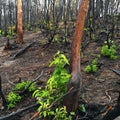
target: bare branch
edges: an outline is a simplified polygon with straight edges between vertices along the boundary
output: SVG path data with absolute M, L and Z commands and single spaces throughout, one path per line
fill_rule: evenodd
M 7 72 L 5 72 L 7 82 L 14 86 L 16 86 L 16 84 L 10 81 L 9 78 L 9 77 Z
M 35 103 L 35 104 L 28 106 L 18 110 L 17 111 L 4 116 L 0 117 L 0 120 L 6 120 L 12 118 L 12 117 L 17 115 L 23 112 L 32 108 L 38 107 L 39 104 Z
M 33 80 L 32 81 L 26 89 L 20 93 L 18 94 L 21 95 L 22 95 L 26 93 L 31 85 L 35 82 L 42 77 L 44 72 L 42 71 L 40 75 L 36 78 Z
M 120 76 L 120 71 L 119 70 L 111 69 L 113 72 Z

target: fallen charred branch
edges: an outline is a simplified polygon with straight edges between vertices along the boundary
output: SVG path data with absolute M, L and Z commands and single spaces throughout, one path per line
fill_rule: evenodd
M 120 76 L 120 71 L 119 70 L 111 69 L 113 72 Z
M 36 43 L 34 42 L 31 43 L 25 47 L 21 49 L 15 54 L 10 58 L 15 59 L 19 56 L 26 52 L 28 48 L 29 48 L 34 44 Z
M 36 108 L 40 105 L 36 103 L 35 104 L 28 106 L 18 110 L 17 111 L 4 116 L 0 117 L 0 120 L 9 120 L 9 119 L 22 113 L 27 110 L 31 109 Z
M 8 83 L 14 86 L 16 86 L 16 84 L 10 81 L 9 78 L 7 71 L 5 74 L 6 75 L 6 79 Z

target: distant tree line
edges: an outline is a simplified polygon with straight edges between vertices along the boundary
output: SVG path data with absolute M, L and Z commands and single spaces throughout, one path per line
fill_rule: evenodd
M 61 21 L 64 21 L 65 24 L 67 24 L 67 21 L 72 21 L 76 20 L 77 12 L 78 12 L 79 4 L 81 0 L 39 0 L 22 0 L 23 18 L 23 28 L 26 29 L 30 30 L 36 27 L 42 27 L 43 23 L 47 22 L 48 24 L 51 20 L 53 23 L 57 23 Z M 95 27 L 96 19 L 103 18 L 103 23 L 105 24 L 108 15 L 112 16 L 119 13 L 120 11 L 120 1 L 118 0 L 90 0 L 89 10 L 87 16 L 86 25 L 92 25 L 93 29 Z M 16 29 L 17 27 L 17 0 L 0 0 L 0 29 L 2 29 L 5 33 L 6 36 L 7 32 L 8 28 L 15 26 Z M 88 18 L 92 18 L 92 20 L 90 19 Z

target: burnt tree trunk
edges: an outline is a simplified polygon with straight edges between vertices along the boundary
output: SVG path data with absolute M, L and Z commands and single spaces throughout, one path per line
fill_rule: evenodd
M 18 37 L 16 42 L 19 43 L 23 43 L 23 34 L 22 21 L 22 1 L 21 0 L 17 0 L 17 20 L 18 22 L 17 27 Z
M 81 0 L 79 9 L 78 14 L 77 22 L 74 35 L 72 46 L 72 50 L 71 65 L 72 69 L 71 67 L 71 76 L 72 74 L 68 87 L 68 91 L 70 91 L 70 94 L 67 95 L 64 100 L 64 104 L 66 107 L 68 112 L 72 111 L 76 111 L 78 104 L 78 103 L 80 92 L 82 81 L 80 66 L 80 52 L 82 37 L 83 30 L 86 16 L 87 10 L 88 10 L 89 0 Z
M 2 98 L 2 102 L 4 103 L 2 103 L 5 108 L 7 104 L 7 102 L 3 93 L 2 88 L 2 84 L 1 86 L 2 82 L 1 77 L 0 75 L 0 97 Z
M 56 23 L 56 16 L 55 18 L 56 14 L 55 8 L 56 4 L 56 0 L 53 0 L 53 23 Z

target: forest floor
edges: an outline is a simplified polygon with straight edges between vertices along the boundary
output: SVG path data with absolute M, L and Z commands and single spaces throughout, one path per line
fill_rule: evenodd
M 19 81 L 20 77 L 22 81 L 32 80 L 36 78 L 39 74 L 40 75 L 41 71 L 45 71 L 43 77 L 38 80 L 38 83 L 40 80 L 40 84 L 45 84 L 45 83 L 53 72 L 53 66 L 51 69 L 49 66 L 51 60 L 52 62 L 53 56 L 58 50 L 59 50 L 63 52 L 68 58 L 70 61 L 71 49 L 71 44 L 67 45 L 67 46 L 62 44 L 54 43 L 50 44 L 47 48 L 43 47 L 45 44 L 47 40 L 47 38 L 43 37 L 42 33 L 40 32 L 35 33 L 31 32 L 25 32 L 24 37 L 24 44 L 20 45 L 17 49 L 11 50 L 2 50 L 4 49 L 4 45 L 6 41 L 6 38 L 0 38 L 0 73 L 2 80 L 2 89 L 6 98 L 7 95 L 9 91 L 10 92 L 13 86 L 9 84 L 9 83 L 6 79 L 6 72 L 9 79 L 11 82 L 16 83 Z M 114 92 L 116 90 L 120 90 L 120 85 L 116 83 L 120 81 L 120 77 L 111 70 L 112 69 L 120 70 L 120 48 L 118 48 L 117 53 L 117 59 L 115 60 L 111 60 L 107 58 L 103 57 L 99 57 L 99 64 L 101 65 L 97 72 L 97 73 L 92 74 L 92 73 L 89 74 L 85 72 L 85 68 L 88 63 L 89 63 L 100 54 L 101 47 L 98 43 L 94 41 L 90 41 L 86 48 L 83 50 L 81 60 L 81 66 L 83 82 L 83 93 L 85 97 L 85 101 L 88 103 L 93 103 L 98 104 L 105 105 L 109 103 L 115 105 L 116 101 L 118 97 L 118 93 Z M 35 103 L 35 99 L 29 96 L 26 96 L 22 102 L 18 103 L 16 107 L 14 109 L 10 110 L 6 109 L 2 109 L 2 101 L 0 98 L 0 116 L 3 116 L 16 111 L 22 108 L 30 105 L 34 103 Z M 17 118 L 13 118 L 10 120 L 16 120 L 19 118 L 22 120 L 28 120 L 34 115 L 37 110 L 38 109 L 33 109 L 35 110 L 29 110 L 22 114 L 16 119 Z M 12 57 L 14 54 L 22 48 L 34 41 L 36 43 L 28 49 L 25 53 L 13 60 Z M 120 40 L 116 39 L 115 42 L 118 45 L 120 45 Z M 10 42 L 14 42 L 15 38 L 10 40 Z M 86 40 L 82 42 L 83 45 L 86 44 Z

